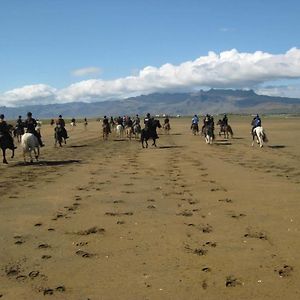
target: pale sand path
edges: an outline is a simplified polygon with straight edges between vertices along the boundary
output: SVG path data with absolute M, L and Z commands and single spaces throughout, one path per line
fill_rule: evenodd
M 161 136 L 158 149 L 142 149 L 137 142 L 117 141 L 101 142 L 100 138 L 99 123 L 91 122 L 86 133 L 80 125 L 72 131 L 68 146 L 61 149 L 52 149 L 52 130 L 46 125 L 43 129 L 47 146 L 42 150 L 41 165 L 25 166 L 17 163 L 23 160 L 19 154 L 9 166 L 1 166 L 0 233 L 1 238 L 0 263 L 0 294 L 5 299 L 104 299 L 298 299 L 300 274 L 299 203 L 300 188 L 299 119 L 266 119 L 264 123 L 269 135 L 271 147 L 260 149 L 250 147 L 248 119 L 236 118 L 231 123 L 238 139 L 219 142 L 212 146 L 205 145 L 202 138 L 192 136 L 189 130 L 189 120 L 171 120 L 172 130 L 169 136 Z M 53 295 L 43 295 L 44 291 L 49 292 L 53 291 Z M 89 235 L 84 231 L 93 227 Z

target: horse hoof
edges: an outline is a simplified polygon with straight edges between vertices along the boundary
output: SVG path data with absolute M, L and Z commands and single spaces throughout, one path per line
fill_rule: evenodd
M 5 164 L 8 164 L 7 160 L 3 160 L 4 165 Z

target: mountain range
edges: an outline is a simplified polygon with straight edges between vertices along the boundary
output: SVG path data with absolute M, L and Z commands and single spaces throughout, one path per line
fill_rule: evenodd
M 142 95 L 120 100 L 98 101 L 95 99 L 92 103 L 77 102 L 62 104 L 37 105 L 14 107 L 0 107 L 0 113 L 4 113 L 7 119 L 13 119 L 20 115 L 25 116 L 28 111 L 31 111 L 36 118 L 55 118 L 61 113 L 65 118 L 72 117 L 99 117 L 105 115 L 111 116 L 140 114 L 143 115 L 148 112 L 152 114 L 184 115 L 201 114 L 212 113 L 210 114 L 227 113 L 245 114 L 264 113 L 300 113 L 300 99 L 296 98 L 280 97 L 276 97 L 256 94 L 253 90 L 211 89 L 207 91 L 200 90 L 192 93 L 154 93 L 147 95 Z

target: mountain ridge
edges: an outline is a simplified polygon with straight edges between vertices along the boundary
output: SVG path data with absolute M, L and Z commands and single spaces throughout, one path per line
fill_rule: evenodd
M 97 117 L 105 115 L 123 115 L 144 114 L 148 112 L 153 114 L 184 115 L 201 114 L 210 113 L 214 114 L 221 113 L 234 113 L 238 114 L 249 113 L 300 113 L 300 99 L 296 98 L 281 97 L 277 97 L 256 94 L 253 90 L 211 89 L 207 91 L 200 90 L 196 92 L 184 93 L 155 93 L 128 98 L 120 100 L 96 101 L 90 103 L 82 102 L 76 102 L 60 104 L 32 105 L 16 107 L 0 107 L 0 113 L 4 113 L 8 119 L 15 118 L 19 115 L 25 116 L 29 110 L 38 118 L 54 118 L 61 114 L 65 117 Z

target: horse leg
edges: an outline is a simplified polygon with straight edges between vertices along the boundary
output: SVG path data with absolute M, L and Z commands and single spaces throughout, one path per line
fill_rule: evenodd
M 153 139 L 153 144 L 152 145 L 156 147 L 157 147 L 156 143 L 156 139 Z
M 15 151 L 13 147 L 12 151 L 12 155 L 11 158 L 14 158 L 14 155 Z
M 7 160 L 6 159 L 6 150 L 2 148 L 3 158 L 3 162 L 4 164 L 8 164 Z
M 29 153 L 30 159 L 30 163 L 33 163 L 32 153 L 32 149 L 30 149 Z

